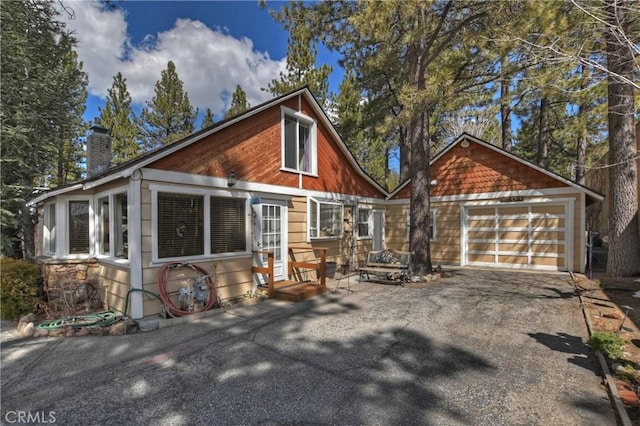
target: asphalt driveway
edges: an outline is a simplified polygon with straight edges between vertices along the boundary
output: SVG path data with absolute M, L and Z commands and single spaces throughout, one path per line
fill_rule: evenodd
M 555 425 L 616 425 L 616 420 L 592 353 L 586 343 L 587 329 L 567 274 L 545 274 L 464 269 L 422 288 L 400 287 L 351 281 L 352 294 L 341 287 L 337 293 L 299 303 L 268 301 L 155 331 L 124 336 L 23 339 L 3 338 L 1 374 L 2 424 L 14 423 L 21 411 L 59 424 L 212 425 L 340 424 L 351 425 L 479 425 L 498 424 Z

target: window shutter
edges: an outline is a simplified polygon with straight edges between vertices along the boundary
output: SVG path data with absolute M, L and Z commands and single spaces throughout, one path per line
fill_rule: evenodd
M 210 197 L 210 225 L 211 253 L 218 253 L 241 252 L 247 251 L 246 232 L 246 219 L 245 208 L 246 204 L 244 199 L 222 198 Z
M 69 253 L 89 253 L 89 201 L 69 201 Z
M 158 257 L 163 258 L 200 255 L 204 254 L 203 223 L 203 196 L 158 193 Z

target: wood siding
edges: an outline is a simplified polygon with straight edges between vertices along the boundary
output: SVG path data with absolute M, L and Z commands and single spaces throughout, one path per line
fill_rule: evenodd
M 226 178 L 233 170 L 238 180 L 298 188 L 300 184 L 300 173 L 280 169 L 282 165 L 281 150 L 281 107 L 277 105 L 251 116 L 231 126 L 218 131 L 176 152 L 150 164 L 148 168 Z M 298 110 L 298 100 L 301 105 L 301 112 L 318 122 L 317 137 L 318 176 L 302 175 L 302 188 L 342 194 L 347 194 L 379 198 L 384 198 L 384 194 L 355 169 L 328 128 L 313 114 L 313 110 L 304 97 L 299 97 L 284 103 L 287 108 Z

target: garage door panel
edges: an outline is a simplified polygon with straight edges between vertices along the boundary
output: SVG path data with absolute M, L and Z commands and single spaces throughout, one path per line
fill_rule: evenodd
M 501 240 L 510 240 L 527 241 L 528 239 L 528 233 L 525 231 L 502 231 L 498 233 L 498 238 Z
M 531 222 L 532 228 L 536 229 L 541 228 L 565 228 L 565 222 L 564 218 L 556 218 L 548 217 L 546 218 L 533 218 Z
M 565 257 L 537 257 L 535 256 L 531 258 L 531 264 L 535 266 L 557 267 L 558 269 L 566 268 L 565 261 Z
M 484 263 L 493 263 L 495 262 L 495 258 L 493 255 L 483 254 L 468 253 L 468 260 L 469 262 L 486 264 Z
M 501 252 L 518 252 L 527 253 L 528 251 L 528 244 L 525 240 L 525 242 L 519 243 L 508 243 L 500 242 L 498 245 L 498 250 Z
M 567 269 L 567 239 L 569 234 L 567 231 L 570 221 L 565 210 L 569 207 L 563 203 L 519 203 L 515 205 L 501 205 L 477 207 L 470 206 L 465 209 L 465 249 L 466 263 L 487 266 L 548 269 Z
M 565 231 L 532 231 L 532 240 L 537 241 L 565 241 Z
M 531 250 L 533 255 L 540 254 L 565 254 L 565 246 L 562 244 L 533 244 Z
M 499 215 L 503 216 L 508 215 L 527 215 L 528 213 L 528 207 L 526 206 L 510 206 L 508 207 L 504 206 L 500 206 L 499 208 L 498 206 L 498 211 Z
M 529 222 L 527 218 L 500 218 L 499 221 L 498 226 L 501 228 L 515 228 L 513 227 L 522 228 L 527 228 L 529 224 Z
M 471 242 L 468 244 L 468 248 L 470 252 L 476 252 L 480 251 L 484 252 L 489 251 L 493 251 L 495 248 L 495 243 L 491 242 Z
M 498 263 L 506 266 L 507 265 L 527 265 L 528 263 L 528 257 L 526 256 L 508 255 L 499 255 L 498 258 Z

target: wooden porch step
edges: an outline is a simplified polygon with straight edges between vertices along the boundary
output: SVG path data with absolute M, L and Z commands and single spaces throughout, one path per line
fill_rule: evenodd
M 276 289 L 274 297 L 275 299 L 295 302 L 309 299 L 323 294 L 327 291 L 327 287 L 321 285 L 309 283 L 300 283 L 293 281 L 286 281 L 284 282 L 276 283 Z

